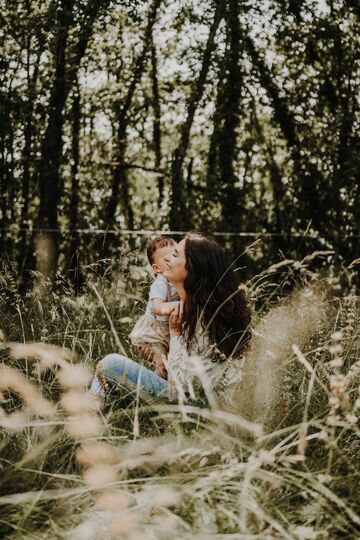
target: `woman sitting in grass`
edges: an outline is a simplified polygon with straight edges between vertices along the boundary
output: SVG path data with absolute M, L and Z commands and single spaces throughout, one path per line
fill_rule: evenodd
M 174 285 L 181 300 L 171 314 L 169 319 L 170 343 L 167 360 L 168 380 L 164 379 L 135 361 L 116 353 L 110 354 L 99 362 L 90 392 L 100 397 L 110 396 L 113 389 L 120 384 L 137 388 L 143 396 L 160 396 L 187 403 L 196 403 L 203 399 L 213 404 L 216 400 L 227 401 L 231 398 L 232 390 L 241 378 L 241 356 L 250 339 L 250 309 L 243 289 L 238 286 L 235 274 L 228 264 L 223 249 L 214 241 L 202 235 L 189 233 L 173 250 L 168 257 L 163 276 Z

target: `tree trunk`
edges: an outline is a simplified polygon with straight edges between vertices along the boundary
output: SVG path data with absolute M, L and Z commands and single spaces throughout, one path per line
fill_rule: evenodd
M 46 278 L 51 276 L 56 269 L 59 231 L 58 217 L 59 189 L 60 180 L 59 171 L 61 161 L 62 147 L 63 111 L 68 93 L 66 75 L 66 53 L 69 30 L 73 20 L 73 10 L 74 0 L 64 0 L 59 10 L 57 19 L 58 29 L 54 57 L 56 61 L 54 81 L 49 102 L 49 114 L 47 126 L 41 147 L 41 156 L 39 170 L 40 203 L 38 219 L 38 227 L 45 230 L 40 232 L 36 240 L 37 262 L 37 268 Z M 49 250 L 49 256 L 45 253 L 45 248 Z
M 152 71 L 151 69 L 152 83 L 153 109 L 154 113 L 153 132 L 155 159 L 155 169 L 160 169 L 161 163 L 161 114 L 159 92 L 157 73 L 157 62 L 156 47 L 152 38 L 151 49 L 151 55 Z M 159 208 L 161 208 L 164 194 L 164 175 L 158 175 L 158 186 L 159 198 L 158 200 Z
M 9 125 L 8 124 L 4 108 L 2 107 L 3 97 L 0 93 L 1 100 L 0 105 L 0 230 L 0 253 L 2 257 L 5 253 L 6 236 L 7 216 L 7 190 L 8 186 L 6 154 L 5 145 L 5 131 L 4 127 Z
M 79 171 L 79 152 L 80 130 L 81 112 L 80 93 L 78 81 L 76 81 L 73 98 L 71 119 L 72 117 L 72 136 L 71 155 L 72 159 L 71 166 L 71 192 L 69 212 L 70 238 L 68 257 L 67 272 L 71 283 L 75 293 L 79 293 L 82 285 L 82 278 L 80 266 L 80 238 L 78 230 L 79 228 L 79 204 L 80 200 Z
M 110 227 L 114 226 L 115 222 L 117 206 L 119 201 L 119 194 L 122 208 L 125 216 L 127 226 L 130 230 L 134 228 L 134 217 L 131 203 L 129 195 L 129 188 L 125 161 L 127 146 L 127 128 L 129 120 L 129 115 L 134 94 L 144 71 L 151 41 L 153 26 L 156 20 L 158 10 L 162 0 L 154 0 L 149 13 L 148 22 L 145 31 L 142 49 L 136 61 L 133 76 L 126 95 L 125 99 L 115 104 L 115 109 L 118 125 L 115 155 L 114 157 L 117 164 L 114 169 L 113 174 L 111 193 L 107 206 L 105 214 L 105 220 L 106 226 Z
M 288 224 L 289 216 L 291 216 L 286 189 L 282 181 L 283 176 L 279 167 L 273 155 L 273 149 L 266 139 L 263 130 L 256 113 L 256 107 L 253 103 L 252 123 L 257 135 L 258 140 L 264 149 L 265 157 L 269 171 L 269 175 L 273 201 L 273 217 L 269 225 L 271 231 L 275 233 L 280 233 L 285 230 Z M 286 242 L 283 236 L 276 236 L 273 241 L 276 248 L 279 249 L 284 250 L 286 246 Z
M 125 158 L 127 147 L 127 131 L 125 121 L 118 128 L 117 135 L 116 164 L 113 171 L 113 177 L 111 195 L 107 205 L 106 218 L 106 226 L 110 228 L 115 225 L 116 213 L 119 197 L 124 214 L 127 228 L 131 230 L 134 228 L 134 217 L 131 203 L 129 195 L 128 175 L 125 163 Z
M 33 73 L 31 76 L 30 59 L 32 53 L 31 46 L 31 35 L 29 29 L 26 40 L 27 66 L 27 94 L 28 98 L 25 104 L 24 125 L 24 145 L 22 161 L 23 161 L 23 173 L 21 194 L 22 204 L 21 208 L 19 244 L 18 251 L 18 269 L 21 276 L 28 263 L 31 258 L 31 251 L 33 247 L 28 235 L 29 206 L 30 202 L 31 176 L 31 169 L 33 165 L 33 158 L 32 147 L 35 130 L 34 110 L 36 95 L 36 86 L 38 79 L 38 75 L 41 55 L 43 51 L 45 42 L 45 31 L 41 34 L 38 45 L 37 59 L 33 69 Z M 26 6 L 29 17 L 31 13 L 31 2 L 27 0 Z M 51 6 L 49 16 L 53 9 Z
M 1 102 L 0 105 L 0 175 L 1 185 L 0 192 L 1 200 L 0 205 L 1 217 L 0 224 L 1 230 L 0 253 L 9 257 L 12 247 L 11 231 L 8 229 L 11 224 L 11 218 L 14 184 L 12 146 L 13 142 L 13 127 L 10 112 L 12 107 L 11 98 L 7 95 L 0 93 Z
M 237 179 L 234 168 L 234 163 L 237 156 L 237 128 L 239 123 L 242 80 L 242 75 L 240 67 L 240 59 L 242 51 L 242 35 L 239 20 L 238 4 L 237 0 L 228 0 L 226 15 L 226 21 L 228 48 L 226 59 L 226 77 L 222 109 L 221 134 L 219 138 L 219 149 L 220 189 L 222 193 L 221 199 L 223 211 L 222 229 L 236 232 L 240 229 L 243 216 L 243 206 L 241 202 L 243 195 L 236 185 Z
M 310 220 L 319 232 L 326 230 L 326 218 L 322 209 L 318 190 L 323 185 L 323 180 L 321 175 L 316 166 L 308 160 L 305 163 L 301 153 L 301 142 L 298 137 L 297 132 L 297 124 L 284 99 L 280 96 L 280 92 L 267 67 L 263 59 L 255 47 L 250 37 L 246 37 L 246 44 L 247 50 L 256 69 L 257 69 L 260 83 L 267 92 L 273 104 L 274 116 L 280 127 L 290 150 L 290 154 L 294 164 L 294 172 L 298 184 L 294 186 L 296 190 L 299 201 L 303 203 L 302 213 L 299 217 L 299 221 L 304 228 Z
M 0 255 L 3 257 L 5 245 L 5 237 L 6 215 L 6 201 L 7 193 L 6 170 L 5 147 L 5 138 L 6 134 L 5 127 L 7 124 L 5 101 L 5 97 L 0 87 Z
M 184 184 L 183 166 L 189 143 L 190 133 L 195 113 L 202 95 L 211 61 L 211 56 L 215 46 L 215 38 L 217 30 L 224 14 L 225 5 L 223 0 L 218 0 L 216 6 L 214 17 L 210 30 L 203 56 L 201 69 L 198 79 L 195 81 L 188 104 L 187 111 L 187 117 L 181 128 L 180 135 L 180 139 L 177 147 L 174 152 L 172 161 L 171 174 L 171 184 L 172 192 L 169 219 L 170 228 L 174 230 L 186 230 L 189 226 L 190 220 L 186 206 Z
M 213 121 L 213 130 L 210 140 L 207 168 L 207 192 L 209 201 L 217 201 L 221 204 L 223 217 L 220 224 L 214 221 L 214 208 L 208 208 L 208 214 L 204 216 L 203 225 L 206 230 L 210 230 L 216 226 L 226 230 L 238 231 L 240 227 L 240 220 L 238 216 L 242 216 L 240 200 L 241 192 L 236 185 L 237 179 L 233 166 L 237 156 L 237 128 L 239 123 L 242 77 L 240 66 L 240 59 L 242 51 L 242 35 L 239 20 L 238 3 L 234 0 L 228 0 L 226 8 L 226 49 L 221 63 Z
M 57 264 L 59 231 L 58 216 L 58 208 L 60 197 L 60 179 L 59 170 L 62 153 L 62 132 L 64 120 L 63 112 L 68 95 L 73 86 L 79 67 L 87 46 L 88 41 L 91 35 L 93 24 L 101 8 L 109 4 L 110 0 L 89 0 L 84 12 L 84 18 L 79 36 L 73 48 L 67 47 L 69 29 L 73 22 L 73 8 L 76 0 L 63 0 L 58 11 L 58 28 L 55 55 L 56 63 L 54 81 L 49 102 L 49 114 L 47 126 L 41 147 L 41 156 L 39 168 L 40 202 L 38 221 L 39 228 L 44 230 L 40 234 L 37 244 L 41 246 L 49 246 L 50 256 L 45 258 L 44 265 L 40 260 L 44 253 L 43 247 L 37 250 L 38 266 L 46 270 L 46 278 L 54 273 Z
M 213 131 L 210 139 L 208 155 L 206 179 L 206 185 L 209 199 L 211 200 L 218 199 L 219 195 L 218 187 L 219 171 L 219 147 L 221 136 L 221 125 L 223 117 L 223 105 L 224 99 L 226 72 L 227 66 L 226 62 L 227 50 L 226 48 L 221 66 L 217 87 L 217 93 L 213 118 Z

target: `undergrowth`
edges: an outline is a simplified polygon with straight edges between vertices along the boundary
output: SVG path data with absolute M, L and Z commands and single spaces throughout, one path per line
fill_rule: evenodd
M 20 296 L 12 268 L 3 268 L 0 287 L 1 346 L 0 383 L 1 400 L 0 426 L 0 537 L 18 539 L 166 539 L 170 538 L 305 539 L 358 538 L 360 534 L 359 481 L 360 446 L 359 441 L 360 378 L 359 299 L 353 287 L 351 269 L 321 276 L 310 268 L 314 257 L 299 261 L 284 261 L 265 270 L 247 284 L 254 308 L 253 339 L 235 405 L 228 411 L 171 405 L 161 400 L 148 404 L 123 389 L 108 407 L 100 410 L 85 392 L 98 359 L 120 347 L 132 358 L 137 358 L 127 336 L 144 307 L 149 276 L 138 266 L 135 254 L 126 267 L 90 274 L 81 295 L 75 297 L 61 278 L 55 288 L 40 280 L 32 290 Z M 249 429 L 243 430 L 242 416 L 249 420 Z

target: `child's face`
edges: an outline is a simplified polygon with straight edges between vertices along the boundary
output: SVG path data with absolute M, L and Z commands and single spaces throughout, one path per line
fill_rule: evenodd
M 186 263 L 185 248 L 186 239 L 182 239 L 173 249 L 171 255 L 167 260 L 166 268 L 163 273 L 164 277 L 170 281 L 174 285 L 178 284 L 183 283 L 187 275 Z
M 153 256 L 154 263 L 152 265 L 154 272 L 163 274 L 162 273 L 166 270 L 167 266 L 167 262 L 166 260 L 174 250 L 178 244 L 174 244 L 170 245 L 157 249 Z

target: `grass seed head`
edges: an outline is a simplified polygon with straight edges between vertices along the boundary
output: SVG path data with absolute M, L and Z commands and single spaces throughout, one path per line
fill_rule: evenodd
M 69 365 L 63 366 L 58 375 L 58 379 L 61 385 L 65 388 L 72 388 L 79 387 L 87 385 L 90 381 L 92 377 L 92 372 L 87 366 L 78 364 L 79 365 Z
M 19 394 L 32 412 L 40 416 L 47 417 L 53 416 L 56 412 L 56 408 L 47 400 L 40 395 L 35 386 L 30 383 L 21 373 L 13 369 L 4 366 L 0 368 L 0 391 L 8 390 L 12 390 Z
M 342 352 L 342 348 L 341 344 L 337 344 L 329 347 L 329 352 L 334 355 L 339 354 Z
M 133 323 L 133 319 L 130 317 L 127 316 L 120 318 L 119 321 L 121 324 L 131 324 Z
M 24 412 L 26 411 L 20 411 L 9 414 L 6 414 L 4 410 L 0 408 L 0 426 L 9 431 L 20 431 L 28 426 L 29 419 L 29 415 Z
M 121 513 L 112 520 L 109 526 L 109 532 L 118 537 L 123 538 L 123 535 L 128 535 L 132 530 L 136 528 L 138 521 L 135 515 L 129 511 L 124 509 Z M 133 538 L 138 540 L 142 540 L 137 533 Z
M 76 413 L 80 411 L 94 411 L 98 410 L 98 404 L 92 397 L 89 393 L 75 389 L 71 389 L 64 393 L 61 399 L 61 403 L 64 409 L 70 413 Z
M 335 357 L 334 359 L 329 362 L 330 367 L 336 369 L 338 369 L 342 367 L 343 365 L 343 359 L 340 357 Z
M 326 316 L 326 312 L 321 293 L 309 287 L 294 291 L 287 299 L 269 311 L 254 328 L 252 341 L 246 359 L 242 381 L 239 386 L 236 396 L 236 409 L 245 417 L 265 424 L 265 429 L 271 429 L 282 421 L 284 413 L 287 408 L 285 402 L 287 398 L 285 394 L 286 390 L 289 386 L 284 379 L 289 373 L 287 365 L 294 352 L 298 361 L 302 363 L 307 371 L 313 371 L 312 366 L 301 351 L 310 338 L 320 329 Z M 282 402 L 281 410 L 275 407 Z
M 67 431 L 72 438 L 77 439 L 81 439 L 94 437 L 102 435 L 104 427 L 99 417 L 94 414 L 87 413 L 83 413 L 72 417 L 69 417 L 66 426 Z
M 105 487 L 117 481 L 118 475 L 116 469 L 111 465 L 101 463 L 103 464 L 96 464 L 87 469 L 84 473 L 83 476 L 85 483 L 94 488 L 100 489 Z
M 10 355 L 15 359 L 39 359 L 42 370 L 48 369 L 56 365 L 64 366 L 71 358 L 71 352 L 66 349 L 54 345 L 46 344 L 39 342 L 32 343 L 13 343 L 10 348 Z
M 334 341 L 342 341 L 340 340 L 344 339 L 344 333 L 341 331 L 336 331 L 330 335 L 330 338 Z
M 80 463 L 86 466 L 92 465 L 96 463 L 117 463 L 119 460 L 119 455 L 112 446 L 106 444 L 100 443 L 90 443 L 83 446 L 77 450 L 77 458 Z
M 143 490 L 142 494 L 149 505 L 159 507 L 166 507 L 175 506 L 179 503 L 181 498 L 181 494 L 168 486 L 152 486 Z
M 133 505 L 135 504 L 135 498 L 129 493 L 125 491 L 104 491 L 97 499 L 96 503 L 99 508 L 105 511 L 108 510 L 114 511 L 118 511 Z

